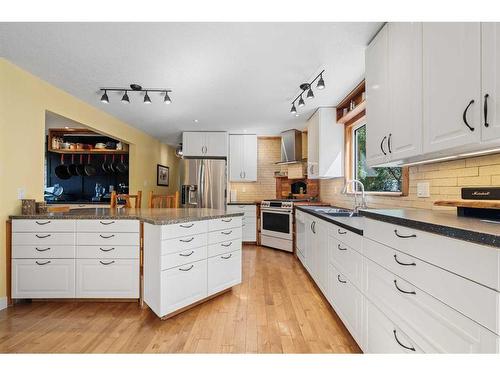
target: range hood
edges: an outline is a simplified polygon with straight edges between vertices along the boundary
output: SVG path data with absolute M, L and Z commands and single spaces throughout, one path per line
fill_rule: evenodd
M 291 129 L 281 133 L 281 161 L 275 164 L 289 164 L 298 163 L 302 162 L 302 135 L 301 131 L 295 129 Z

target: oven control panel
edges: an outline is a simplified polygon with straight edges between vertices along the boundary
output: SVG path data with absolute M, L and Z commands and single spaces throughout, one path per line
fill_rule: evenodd
M 261 203 L 261 207 L 263 208 L 267 208 L 272 207 L 270 208 L 275 208 L 292 209 L 293 207 L 293 202 L 289 201 L 262 201 Z

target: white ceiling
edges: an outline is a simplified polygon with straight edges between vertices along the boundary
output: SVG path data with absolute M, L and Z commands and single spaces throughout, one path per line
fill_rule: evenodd
M 183 130 L 223 130 L 263 134 L 275 134 L 290 128 L 303 128 L 306 120 L 318 106 L 335 106 L 364 76 L 364 48 L 380 27 L 379 23 L 0 23 L 0 55 L 67 92 L 168 143 L 176 144 Z M 145 106 L 135 92 L 130 94 L 131 104 L 120 103 L 121 93 L 109 93 L 110 104 L 101 104 L 99 86 L 124 87 L 136 82 L 144 87 L 171 88 L 172 105 L 165 105 L 160 94 L 150 94 L 153 103 Z M 298 118 L 290 114 L 291 102 L 299 92 L 298 85 L 315 77 L 323 68 L 326 90 L 315 90 L 315 99 L 306 102 Z

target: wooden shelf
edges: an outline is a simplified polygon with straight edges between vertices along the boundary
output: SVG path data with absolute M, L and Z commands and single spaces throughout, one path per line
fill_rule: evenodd
M 363 101 L 357 105 L 353 110 L 348 112 L 348 113 L 337 120 L 337 123 L 344 124 L 348 122 L 356 116 L 366 109 L 366 101 Z
M 434 202 L 435 207 L 436 206 L 459 207 L 481 208 L 494 209 L 500 209 L 500 200 L 471 200 L 457 199 L 455 200 L 439 200 Z
M 124 150 L 102 149 L 73 150 L 65 149 L 49 149 L 48 151 L 50 152 L 62 154 L 75 154 L 73 155 L 82 154 L 95 154 L 124 155 L 129 153 L 128 151 Z

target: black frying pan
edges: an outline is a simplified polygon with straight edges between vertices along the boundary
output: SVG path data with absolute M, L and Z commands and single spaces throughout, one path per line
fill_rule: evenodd
M 121 155 L 120 162 L 116 164 L 116 170 L 121 174 L 126 174 L 128 170 L 128 165 L 124 163 L 124 155 Z
M 115 162 L 115 155 L 113 154 L 111 163 L 109 164 L 109 168 L 110 172 L 114 174 L 118 173 L 117 166 L 118 163 Z
M 77 164 L 75 164 L 74 159 L 74 153 L 71 158 L 71 163 L 72 164 L 68 165 L 68 169 L 71 175 L 74 176 L 78 176 L 77 169 Z
M 82 176 L 86 176 L 85 168 L 85 164 L 83 162 L 83 156 L 84 155 L 80 154 L 80 159 L 79 164 L 76 165 L 76 169 L 77 175 Z
M 94 176 L 97 172 L 97 171 L 95 166 L 91 164 L 91 156 L 89 153 L 88 157 L 88 161 L 86 165 L 84 167 L 86 177 L 87 176 Z
M 58 178 L 61 179 L 65 180 L 70 178 L 72 176 L 71 175 L 68 168 L 69 167 L 64 164 L 64 154 L 61 154 L 61 164 L 55 168 L 55 173 Z
M 104 174 L 108 174 L 109 173 L 108 168 L 107 160 L 107 156 L 105 153 L 104 157 L 103 162 L 101 166 L 101 169 Z

